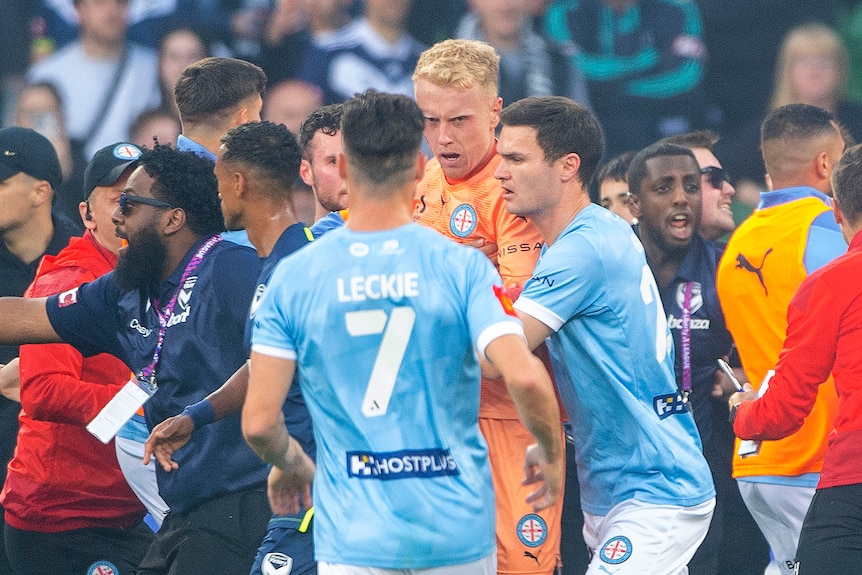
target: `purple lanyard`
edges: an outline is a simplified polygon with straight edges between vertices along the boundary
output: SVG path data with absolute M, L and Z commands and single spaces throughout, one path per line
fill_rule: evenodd
M 188 263 L 181 277 L 177 289 L 164 309 L 160 310 L 158 301 L 153 299 L 153 305 L 158 316 L 160 327 L 158 334 L 157 342 L 151 363 L 141 370 L 139 378 L 149 383 L 150 387 L 154 390 L 157 386 L 154 375 L 157 366 L 159 362 L 169 320 L 172 314 L 180 292 L 188 279 L 196 270 L 210 249 L 222 240 L 221 235 L 216 235 L 211 237 L 201 246 Z
M 691 301 L 694 282 L 689 281 L 685 284 L 681 323 L 682 373 L 682 389 L 683 395 L 687 398 L 691 391 Z

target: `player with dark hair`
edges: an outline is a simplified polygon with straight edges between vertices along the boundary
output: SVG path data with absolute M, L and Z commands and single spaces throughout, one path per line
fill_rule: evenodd
M 526 347 L 498 275 L 482 252 L 455 244 L 430 229 L 410 223 L 414 188 L 426 162 L 420 151 L 424 119 L 415 102 L 407 97 L 367 92 L 345 102 L 342 123 L 344 153 L 337 162 L 351 189 L 351 217 L 344 226 L 280 262 L 255 318 L 249 388 L 243 412 L 243 432 L 256 451 L 274 466 L 269 479 L 271 504 L 276 512 L 295 512 L 311 503 L 310 482 L 314 476 L 315 548 L 319 574 L 401 573 L 408 569 L 440 575 L 496 574 L 494 498 L 486 447 L 478 427 L 479 389 L 479 357 L 487 358 L 501 371 L 526 424 L 540 442 L 526 451 L 526 484 L 539 484 L 527 500 L 536 511 L 554 503 L 562 490 L 563 452 L 556 400 L 548 373 Z M 281 406 L 298 371 L 313 420 L 318 452 L 317 468 L 285 426 Z
M 593 555 L 587 574 L 682 573 L 707 532 L 713 510 L 715 491 L 693 419 L 683 402 L 674 378 L 672 344 L 656 283 L 630 225 L 590 202 L 587 188 L 603 150 L 602 132 L 597 120 L 581 105 L 562 97 L 525 98 L 502 110 L 498 152 L 502 159 L 494 175 L 501 181 L 508 212 L 532 220 L 546 242 L 535 271 L 514 306 L 523 322 L 528 345 L 533 348 L 548 340 L 557 386 L 572 425 L 584 516 L 584 538 Z

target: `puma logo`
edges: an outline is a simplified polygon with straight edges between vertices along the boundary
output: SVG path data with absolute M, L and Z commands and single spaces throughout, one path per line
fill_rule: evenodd
M 524 551 L 524 557 L 526 557 L 534 559 L 538 565 L 540 564 L 538 559 L 535 555 L 528 551 Z
M 765 291 L 765 293 L 768 297 L 768 289 L 765 284 L 761 270 L 764 266 L 766 257 L 773 251 L 773 248 L 769 248 L 765 253 L 761 261 L 760 266 L 756 267 L 751 264 L 743 254 L 739 253 L 736 258 L 737 262 L 736 269 L 744 269 L 755 274 Z

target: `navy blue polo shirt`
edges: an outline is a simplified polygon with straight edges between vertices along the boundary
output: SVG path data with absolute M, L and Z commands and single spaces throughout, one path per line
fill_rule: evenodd
M 301 222 L 290 226 L 282 233 L 267 258 L 261 258 L 261 270 L 258 279 L 253 301 L 246 322 L 244 339 L 246 354 L 250 356 L 251 335 L 254 315 L 276 266 L 282 258 L 286 257 L 308 244 L 313 238 L 310 231 Z M 303 397 L 298 377 L 295 377 L 290 389 L 283 408 L 285 423 L 289 433 L 298 441 L 303 449 L 313 460 L 316 456 L 316 446 L 313 436 L 312 421 Z M 298 272 L 303 273 L 303 269 Z
M 181 287 L 166 333 L 161 358 L 155 373 L 159 389 L 145 405 L 145 415 L 149 428 L 200 400 L 223 384 L 246 360 L 243 332 L 261 264 L 254 250 L 226 241 L 216 244 L 182 286 L 179 282 L 190 260 L 204 242 L 204 238 L 191 248 L 169 278 L 159 283 L 152 295 L 137 290 L 121 291 L 116 285 L 113 272 L 80 287 L 76 294 L 67 292 L 47 299 L 47 314 L 56 332 L 85 356 L 106 352 L 119 357 L 137 374 L 152 361 L 159 330 L 158 316 L 151 302 L 155 298 L 163 307 Z M 240 429 L 240 415 L 235 415 L 196 430 L 188 444 L 172 455 L 180 467 L 168 474 L 156 465 L 159 493 L 175 513 L 186 513 L 210 498 L 266 485 L 267 467 L 245 442 Z
M 685 258 L 673 280 L 667 285 L 658 287 L 674 342 L 675 354 L 675 373 L 678 385 L 682 388 L 682 315 L 686 282 L 693 282 L 691 305 L 691 387 L 690 404 L 703 444 L 707 444 L 712 437 L 715 418 L 720 417 L 726 421 L 726 413 L 719 410 L 725 407 L 722 402 L 711 397 L 717 367 L 717 359 L 728 354 L 732 346 L 732 338 L 726 326 L 716 289 L 716 270 L 723 251 L 722 247 L 695 234 Z

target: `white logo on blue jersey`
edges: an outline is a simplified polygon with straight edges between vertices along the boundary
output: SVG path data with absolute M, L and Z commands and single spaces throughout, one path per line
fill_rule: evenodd
M 410 478 L 426 478 L 443 476 L 458 475 L 459 471 L 449 449 L 429 449 L 425 450 L 406 450 L 384 453 L 360 452 L 347 452 L 348 476 L 363 479 L 379 479 L 384 480 Z

